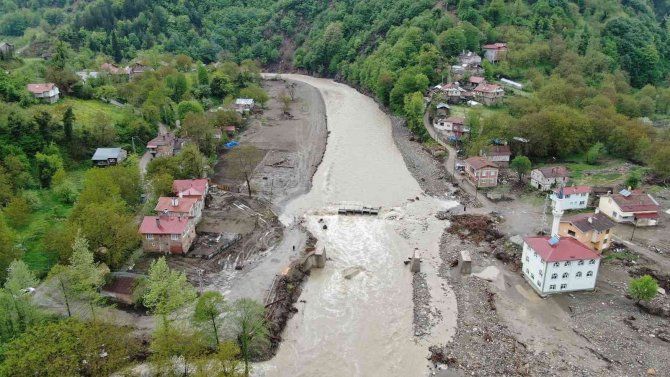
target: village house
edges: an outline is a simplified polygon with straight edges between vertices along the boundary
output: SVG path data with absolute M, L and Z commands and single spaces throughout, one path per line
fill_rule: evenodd
M 173 134 L 168 132 L 169 133 L 159 135 L 155 138 L 151 140 L 147 143 L 146 147 L 153 157 L 168 156 L 172 156 L 174 153 L 175 138 Z
M 143 64 L 139 62 L 137 62 L 131 65 L 132 66 L 125 67 L 125 71 L 129 76 L 131 80 L 136 77 L 144 73 L 149 71 L 153 71 L 153 68 L 150 67 Z
M 493 187 L 497 186 L 499 168 L 496 164 L 484 157 L 478 156 L 476 157 L 472 157 L 465 160 L 465 171 L 467 179 L 476 187 Z
M 450 111 L 450 107 L 448 104 L 444 103 L 438 103 L 436 107 L 436 115 L 440 117 L 448 116 Z
M 189 197 L 160 197 L 154 211 L 161 215 L 175 217 L 184 217 L 191 218 L 196 225 L 202 217 L 202 206 L 198 203 L 200 199 Z
M 245 98 L 237 98 L 233 106 L 235 111 L 239 113 L 243 114 L 251 112 L 254 108 L 255 106 L 255 102 L 253 99 Z
M 95 166 L 102 167 L 113 166 L 118 164 L 125 160 L 127 156 L 127 152 L 121 148 L 97 148 L 91 160 L 92 160 Z
M 100 70 L 107 73 L 111 75 L 126 75 L 129 73 L 123 68 L 121 68 L 111 63 L 104 63 L 100 66 Z
M 459 65 L 451 65 L 451 72 L 456 80 L 459 80 L 466 75 L 475 76 L 479 76 L 484 75 L 485 71 L 482 67 L 478 66 L 465 64 Z
M 441 89 L 445 95 L 448 103 L 457 103 L 462 100 L 465 89 L 461 88 L 458 82 L 449 83 L 442 86 Z
M 589 197 L 591 189 L 589 186 L 576 186 L 564 187 L 562 186 L 554 190 L 550 197 L 554 207 L 558 207 L 562 210 L 575 210 L 588 208 L 589 203 Z
M 8 60 L 14 57 L 15 46 L 14 45 L 7 42 L 3 42 L 1 43 L 0 44 L 0 60 Z
M 509 167 L 511 152 L 509 145 L 490 145 L 483 150 L 480 154 L 496 164 L 501 168 L 505 168 Z
M 483 46 L 482 48 L 484 51 L 484 58 L 493 63 L 497 62 L 504 59 L 507 52 L 507 43 L 495 43 L 493 44 L 488 44 Z
M 477 86 L 473 91 L 474 97 L 477 101 L 485 105 L 490 106 L 502 103 L 505 94 L 503 89 L 500 85 L 483 83 Z
M 602 213 L 592 214 L 580 214 L 560 220 L 559 235 L 562 236 L 573 237 L 591 249 L 599 253 L 608 248 L 612 239 L 612 229 L 616 224 Z
M 100 73 L 95 71 L 79 71 L 75 73 L 82 81 L 82 82 L 86 83 L 89 79 L 97 79 L 100 75 Z
M 530 185 L 542 191 L 547 191 L 553 188 L 567 183 L 569 174 L 567 168 L 563 166 L 549 166 L 531 170 L 531 176 Z
M 650 195 L 640 190 L 623 190 L 617 194 L 612 194 L 601 197 L 598 206 L 598 210 L 613 220 L 618 223 L 629 223 L 638 226 L 657 226 L 660 216 L 660 206 Z
M 466 89 L 471 90 L 475 89 L 477 87 L 482 84 L 485 84 L 486 82 L 485 78 L 480 76 L 470 76 L 464 85 Z
M 52 83 L 47 83 L 45 84 L 28 84 L 27 89 L 34 97 L 47 103 L 52 104 L 56 103 L 59 99 L 60 92 L 58 87 Z
M 460 139 L 465 134 L 471 131 L 465 127 L 465 118 L 461 116 L 450 116 L 446 118 L 440 118 L 436 119 L 434 123 L 434 127 L 439 131 L 443 132 L 449 137 L 456 140 Z
M 207 194 L 209 189 L 209 181 L 206 179 L 191 179 L 189 180 L 174 180 L 172 189 L 176 196 L 180 198 L 193 198 L 198 200 L 194 209 L 195 213 L 201 213 L 204 208 Z
M 153 252 L 167 254 L 186 254 L 189 250 L 196 236 L 193 222 L 187 217 L 173 217 L 160 215 L 158 216 L 145 216 L 139 230 L 142 237 L 144 252 Z
M 482 58 L 477 54 L 473 52 L 469 51 L 465 51 L 458 55 L 459 64 L 463 65 L 474 66 L 480 66 L 482 62 Z
M 601 256 L 595 252 L 577 239 L 569 236 L 559 236 L 559 228 L 562 211 L 554 209 L 553 213 L 554 217 L 551 236 L 537 236 L 524 238 L 522 257 L 522 269 L 524 278 L 539 295 L 544 297 L 550 294 L 595 289 Z

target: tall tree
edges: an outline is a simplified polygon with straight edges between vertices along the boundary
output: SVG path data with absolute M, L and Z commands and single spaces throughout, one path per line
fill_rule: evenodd
M 208 327 L 217 348 L 218 348 L 220 341 L 219 342 L 220 317 L 224 312 L 226 305 L 223 295 L 219 292 L 213 291 L 207 291 L 201 295 L 196 304 L 194 315 L 194 320 L 199 326 Z
M 249 363 L 252 357 L 266 350 L 269 344 L 269 331 L 265 319 L 265 309 L 263 305 L 251 299 L 245 298 L 235 301 L 230 316 L 230 320 L 235 329 L 239 346 L 244 363 L 244 374 L 248 377 L 250 372 Z
M 5 219 L 2 213 L 0 213 L 0 282 L 4 282 L 7 275 L 7 269 L 13 261 L 21 258 L 23 253 L 20 248 L 16 247 L 14 244 L 14 235 L 10 228 L 6 225 Z
M 65 139 L 68 142 L 72 141 L 74 128 L 75 116 L 72 107 L 68 106 L 63 116 L 62 123 L 63 121 L 63 127 Z
M 186 280 L 186 275 L 182 272 L 171 270 L 168 266 L 164 256 L 151 263 L 149 270 L 145 295 L 143 296 L 144 304 L 150 309 L 152 313 L 160 317 L 164 328 L 167 332 L 169 325 L 169 315 L 194 300 L 196 296 L 195 290 L 191 284 Z
M 515 171 L 518 175 L 519 181 L 521 181 L 524 175 L 530 171 L 531 167 L 531 161 L 525 156 L 519 155 L 514 158 L 510 164 L 510 168 Z
M 231 175 L 237 179 L 243 179 L 246 183 L 249 198 L 252 194 L 251 180 L 253 175 L 253 172 L 261 157 L 261 153 L 254 145 L 246 144 L 232 150 L 227 154 L 226 159 L 230 164 Z

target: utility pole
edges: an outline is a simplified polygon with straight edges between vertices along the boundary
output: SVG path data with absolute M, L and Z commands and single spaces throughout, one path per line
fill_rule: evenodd
M 637 218 L 634 222 L 634 227 L 632 232 L 631 235 L 630 241 L 632 242 L 633 240 L 635 231 L 637 227 Z

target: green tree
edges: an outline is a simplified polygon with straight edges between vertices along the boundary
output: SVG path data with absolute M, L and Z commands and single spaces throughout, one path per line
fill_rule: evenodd
M 177 156 L 179 161 L 180 171 L 179 178 L 202 178 L 207 168 L 205 162 L 205 158 L 198 148 L 198 146 L 194 144 L 187 144 Z
M 216 72 L 212 77 L 210 83 L 210 88 L 212 95 L 220 98 L 224 98 L 231 94 L 235 91 L 235 87 L 230 77 L 225 74 L 220 72 Z
M 240 90 L 239 96 L 243 98 L 251 98 L 262 107 L 265 107 L 265 105 L 269 99 L 268 94 L 259 86 L 254 84 Z
M 7 275 L 7 270 L 11 263 L 15 260 L 21 259 L 23 253 L 20 248 L 16 247 L 14 243 L 15 238 L 13 233 L 7 225 L 4 216 L 0 211 L 0 282 L 4 282 Z
M 188 91 L 189 87 L 187 79 L 185 75 L 179 72 L 174 79 L 173 90 L 173 94 L 172 98 L 175 102 L 179 102 Z
M 199 326 L 208 327 L 214 341 L 216 347 L 218 347 L 220 343 L 219 337 L 220 321 L 220 317 L 224 312 L 226 308 L 226 303 L 223 296 L 220 292 L 212 291 L 207 291 L 200 296 L 196 304 L 194 315 L 194 320 Z
M 109 273 L 109 269 L 105 266 L 95 262 L 93 254 L 89 248 L 88 240 L 79 235 L 75 239 L 72 247 L 73 252 L 70 258 L 70 265 L 66 267 L 69 275 L 71 290 L 77 298 L 87 302 L 91 310 L 91 315 L 95 320 L 95 312 L 94 308 L 100 301 L 102 297 L 99 293 L 100 289 L 105 282 L 105 276 Z
M 529 172 L 531 168 L 531 161 L 525 156 L 519 155 L 514 158 L 510 164 L 510 168 L 516 172 L 517 172 L 520 181 L 522 180 L 523 176 Z
M 269 331 L 265 319 L 265 309 L 263 305 L 251 299 L 244 298 L 235 301 L 231 310 L 230 317 L 231 324 L 234 328 L 244 363 L 244 370 L 245 376 L 249 376 L 250 371 L 249 362 L 255 355 L 265 351 L 269 344 Z
M 0 343 L 5 344 L 19 336 L 29 327 L 42 319 L 43 315 L 31 302 L 31 294 L 25 291 L 26 288 L 37 287 L 38 281 L 24 262 L 19 260 L 16 260 L 12 262 L 7 270 L 8 274 L 7 280 L 4 285 L 4 289 L 0 289 Z
M 639 171 L 630 171 L 624 183 L 625 187 L 629 187 L 632 189 L 636 189 L 640 186 L 641 180 L 641 175 Z
M 139 349 L 137 342 L 133 339 L 130 328 L 121 328 L 99 322 L 83 322 L 73 319 L 69 319 L 53 322 L 48 322 L 31 327 L 22 335 L 7 345 L 4 355 L 4 361 L 0 369 L 0 375 L 20 377 L 42 376 L 49 377 L 72 376 L 108 376 L 129 364 L 131 359 Z
M 466 47 L 467 41 L 462 29 L 457 28 L 453 28 L 448 30 L 441 33 L 438 38 L 439 44 L 442 50 L 446 55 L 451 56 L 456 56 L 462 52 Z
M 208 86 L 209 84 L 209 74 L 207 69 L 205 65 L 200 65 L 197 72 L 198 76 L 198 83 L 201 85 Z
M 26 226 L 30 223 L 30 218 L 31 212 L 30 208 L 26 199 L 21 196 L 16 196 L 11 199 L 4 211 L 6 217 L 9 221 L 12 227 L 16 229 L 24 228 Z
M 241 370 L 239 357 L 240 353 L 240 349 L 234 341 L 225 341 L 220 344 L 216 353 L 212 359 L 208 357 L 200 360 L 196 363 L 196 369 L 195 376 L 199 376 L 206 377 L 210 376 L 231 377 L 242 377 L 243 375 Z
M 150 190 L 153 198 L 158 198 L 164 196 L 170 196 L 172 193 L 172 185 L 174 178 L 171 174 L 167 173 L 159 173 L 152 176 L 149 181 Z
M 652 276 L 648 275 L 645 275 L 638 278 L 633 279 L 629 282 L 628 291 L 629 295 L 639 303 L 641 301 L 648 301 L 652 299 L 657 295 L 658 291 L 658 285 L 656 280 Z
M 152 351 L 151 360 L 154 367 L 158 369 L 159 375 L 171 376 L 175 374 L 177 366 L 176 361 L 178 360 L 181 362 L 179 375 L 188 376 L 193 364 L 207 352 L 207 347 L 200 333 L 184 326 L 158 326 L 152 335 L 151 350 Z
M 149 308 L 153 314 L 161 317 L 164 329 L 164 331 L 168 331 L 169 323 L 169 315 L 178 309 L 193 301 L 196 297 L 195 288 L 186 280 L 186 275 L 182 272 L 171 270 L 168 266 L 164 256 L 151 263 L 148 274 L 146 292 L 143 298 L 145 306 Z
M 203 113 L 187 113 L 184 119 L 182 127 L 180 130 L 180 135 L 187 137 L 192 140 L 199 149 L 201 151 L 206 155 L 212 155 L 215 151 L 214 129 Z
M 423 95 L 419 92 L 415 92 L 405 96 L 404 103 L 404 110 L 408 126 L 411 131 L 424 140 L 427 136 L 427 131 L 424 126 L 423 121 L 424 106 Z
M 591 146 L 587 152 L 586 157 L 586 162 L 589 164 L 594 165 L 598 164 L 599 161 L 602 156 L 602 155 L 604 148 L 604 144 L 599 142 Z
M 51 180 L 53 176 L 59 169 L 63 169 L 63 161 L 61 157 L 57 154 L 46 154 L 39 152 L 35 155 L 36 166 L 37 165 L 38 176 L 40 183 L 43 188 L 48 188 L 51 184 Z
M 249 197 L 251 198 L 252 192 L 251 181 L 253 174 L 253 172 L 261 156 L 261 152 L 254 146 L 250 144 L 246 144 L 233 149 L 226 155 L 226 159 L 230 164 L 230 168 L 229 166 L 231 176 L 237 179 L 243 179 L 246 183 Z
M 177 107 L 177 111 L 179 116 L 179 119 L 184 120 L 187 114 L 192 113 L 202 113 L 204 110 L 202 106 L 199 102 L 195 101 L 184 101 L 179 103 Z
M 659 145 L 654 148 L 654 152 L 655 151 L 651 157 L 650 161 L 652 169 L 655 174 L 662 179 L 666 180 L 670 179 L 670 145 Z
M 62 120 L 65 139 L 67 142 L 72 141 L 74 128 L 75 116 L 72 107 L 68 106 L 63 116 Z

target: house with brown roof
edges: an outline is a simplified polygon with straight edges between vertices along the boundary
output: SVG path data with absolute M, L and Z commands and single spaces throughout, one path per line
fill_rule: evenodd
M 463 94 L 466 90 L 460 87 L 459 82 L 452 82 L 454 83 L 449 83 L 442 85 L 440 89 L 446 97 L 448 103 L 459 103 L 463 98 Z
M 510 162 L 511 152 L 509 145 L 491 145 L 482 150 L 480 154 L 495 163 L 502 168 L 507 168 Z
M 480 66 L 482 62 L 482 58 L 477 54 L 473 52 L 469 51 L 463 51 L 458 57 L 459 62 L 463 67 L 463 65 L 472 66 Z
M 504 59 L 508 50 L 506 43 L 495 43 L 491 44 L 488 44 L 481 47 L 484 51 L 484 58 L 488 60 L 492 63 L 494 63 Z
M 461 116 L 450 116 L 445 118 L 439 118 L 435 119 L 434 123 L 434 127 L 439 131 L 444 133 L 449 137 L 453 137 L 459 139 L 464 135 L 470 131 L 465 125 L 465 118 Z
M 153 68 L 150 67 L 139 62 L 137 62 L 129 66 L 125 67 L 125 71 L 129 76 L 131 80 L 136 77 L 144 73 L 149 71 L 153 71 Z
M 181 216 L 175 217 L 159 215 L 160 216 L 145 216 L 140 226 L 139 231 L 142 236 L 143 244 L 143 250 L 146 252 L 153 252 L 167 254 L 186 254 L 189 250 L 196 236 L 194 225 L 192 221 L 187 217 Z
M 465 160 L 465 171 L 467 179 L 476 187 L 493 187 L 497 186 L 497 182 L 499 169 L 495 163 L 484 157 L 479 156 L 475 157 L 472 157 Z
M 161 215 L 176 217 L 185 217 L 190 218 L 197 224 L 202 215 L 202 206 L 198 203 L 200 199 L 188 197 L 160 197 L 154 210 Z
M 490 106 L 502 103 L 505 95 L 504 89 L 500 86 L 496 84 L 480 83 L 473 91 L 475 100 L 485 105 Z
M 486 83 L 486 79 L 484 77 L 478 76 L 474 76 L 474 75 L 469 77 L 467 81 L 465 81 L 464 85 L 465 89 L 472 90 L 481 84 L 482 84 Z
M 157 137 L 151 140 L 147 143 L 146 147 L 153 157 L 168 156 L 172 156 L 174 151 L 175 138 L 174 134 L 168 132 L 168 133 L 158 135 Z
M 565 186 L 569 177 L 569 173 L 566 167 L 562 166 L 548 166 L 531 170 L 531 176 L 530 185 L 542 191 L 547 191 L 555 187 Z
M 637 226 L 657 226 L 660 218 L 660 206 L 656 200 L 648 194 L 640 190 L 621 190 L 619 193 L 602 196 L 599 201 L 598 210 L 617 223 L 626 223 L 633 224 Z
M 613 235 L 612 230 L 616 224 L 602 213 L 589 213 L 585 214 L 580 214 L 565 218 L 560 220 L 559 235 L 566 237 L 571 237 L 576 239 L 586 246 L 599 253 L 610 247 L 610 245 Z
M 53 83 L 45 83 L 43 84 L 28 84 L 27 89 L 35 98 L 51 104 L 55 103 L 59 100 L 59 96 L 60 92 L 58 87 Z

